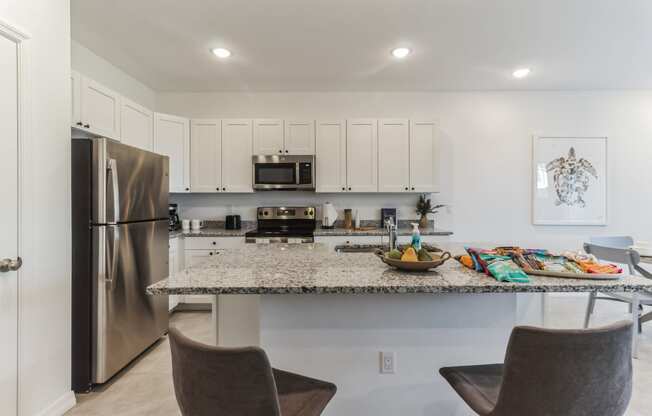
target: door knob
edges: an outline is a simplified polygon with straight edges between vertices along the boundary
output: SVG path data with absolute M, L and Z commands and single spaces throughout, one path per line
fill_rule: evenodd
M 22 261 L 21 257 L 17 257 L 16 259 L 10 259 L 8 258 L 0 260 L 0 272 L 4 273 L 12 271 L 16 271 L 20 269 L 22 265 Z

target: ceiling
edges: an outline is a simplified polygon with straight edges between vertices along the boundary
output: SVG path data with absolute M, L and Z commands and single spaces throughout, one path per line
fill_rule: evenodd
M 154 89 L 160 91 L 307 91 L 348 90 L 367 91 L 587 89 L 652 89 L 652 1 L 644 0 L 245 0 L 71 0 L 72 38 Z M 394 59 L 389 52 L 396 46 L 409 46 L 414 52 L 404 60 Z M 222 61 L 209 52 L 213 47 L 227 47 L 234 54 Z M 510 75 L 518 67 L 531 67 L 530 77 L 518 80 Z

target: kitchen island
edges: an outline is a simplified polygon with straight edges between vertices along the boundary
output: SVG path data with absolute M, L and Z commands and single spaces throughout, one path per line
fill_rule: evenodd
M 409 274 L 390 269 L 371 253 L 338 253 L 322 244 L 280 245 L 251 245 L 235 250 L 226 250 L 193 268 L 185 270 L 148 288 L 148 293 L 154 295 L 185 294 L 214 294 L 213 325 L 218 346 L 259 345 L 266 350 L 274 366 L 336 382 L 339 392 L 324 415 L 456 415 L 471 414 L 436 372 L 441 366 L 501 362 L 512 326 L 522 323 L 543 324 L 541 292 L 637 292 L 652 289 L 652 281 L 634 275 L 611 281 L 593 281 L 532 276 L 530 283 L 504 283 L 467 269 L 452 260 L 435 270 L 425 273 Z M 394 355 L 394 373 L 380 374 L 380 356 L 383 351 Z M 461 250 L 461 246 L 449 246 L 453 254 Z

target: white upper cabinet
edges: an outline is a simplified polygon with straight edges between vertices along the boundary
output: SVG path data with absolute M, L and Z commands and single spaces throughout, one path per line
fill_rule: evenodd
M 189 120 L 185 118 L 169 115 L 159 113 L 155 113 L 154 142 L 154 151 L 163 155 L 169 156 L 170 186 L 170 192 L 190 192 L 190 152 L 189 129 Z
M 71 126 L 78 128 L 82 128 L 83 124 L 81 118 L 81 75 L 75 71 L 71 71 Z
M 81 121 L 83 124 L 83 128 L 97 135 L 114 139 L 120 141 L 121 101 L 121 96 L 113 91 L 86 77 L 82 77 L 81 82 L 81 101 L 80 105 Z
M 295 155 L 315 155 L 315 122 L 311 120 L 309 121 L 285 121 L 285 135 L 284 142 L 286 154 Z
M 347 121 L 347 191 L 352 192 L 378 192 L 378 149 L 377 120 L 373 119 L 353 119 Z
M 153 112 L 142 106 L 123 97 L 121 101 L 121 141 L 126 144 L 146 150 L 153 151 L 153 131 L 154 125 L 153 116 Z
M 317 121 L 316 126 L 316 192 L 332 193 L 335 192 L 345 192 L 347 188 L 346 179 L 346 162 L 347 158 L 346 141 L 346 125 L 344 121 Z
M 283 120 L 273 119 L 259 119 L 254 120 L 253 135 L 253 154 L 260 155 L 269 155 L 286 153 L 284 147 L 284 125 Z
M 412 121 L 410 129 L 410 190 L 416 192 L 439 192 L 438 173 L 439 166 L 438 161 L 437 140 L 435 127 L 435 123 L 431 121 Z
M 379 192 L 408 192 L 410 189 L 410 162 L 409 139 L 409 123 L 407 119 L 381 119 L 378 123 L 378 188 Z
M 227 192 L 236 192 L 240 193 L 253 192 L 252 173 L 253 138 L 252 121 L 243 119 L 229 119 L 227 120 L 222 120 L 222 191 Z
M 221 191 L 222 185 L 222 141 L 221 120 L 192 120 L 191 125 L 190 147 L 191 149 L 191 192 L 199 192 L 208 193 Z

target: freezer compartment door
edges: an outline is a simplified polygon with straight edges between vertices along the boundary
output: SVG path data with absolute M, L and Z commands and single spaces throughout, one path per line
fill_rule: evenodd
M 146 151 L 106 139 L 95 139 L 94 144 L 94 174 L 95 182 L 93 199 L 96 205 L 93 222 L 97 224 L 142 221 L 168 218 L 169 174 L 169 157 Z
M 96 299 L 95 315 L 93 383 L 103 383 L 137 356 L 168 330 L 168 296 L 151 296 L 146 294 L 146 287 L 165 278 L 168 273 L 168 237 L 167 220 L 93 227 L 94 247 L 94 260 Z

